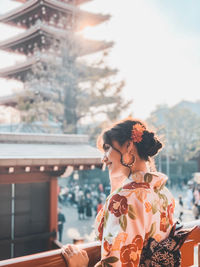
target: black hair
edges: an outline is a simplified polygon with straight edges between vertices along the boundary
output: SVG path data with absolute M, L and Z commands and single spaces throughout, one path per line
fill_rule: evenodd
M 157 137 L 154 132 L 148 130 L 146 126 L 142 121 L 138 120 L 130 119 L 130 118 L 119 122 L 115 124 L 110 128 L 104 131 L 100 137 L 98 138 L 97 145 L 99 149 L 103 149 L 103 144 L 110 144 L 112 147 L 112 141 L 114 140 L 118 142 L 121 147 L 125 142 L 129 140 L 131 141 L 132 139 L 132 131 L 133 127 L 135 124 L 139 124 L 143 126 L 144 130 L 143 132 L 142 139 L 140 142 L 134 142 L 138 152 L 138 154 L 140 158 L 146 161 L 150 160 L 151 157 L 155 156 L 162 147 L 163 146 L 161 142 Z

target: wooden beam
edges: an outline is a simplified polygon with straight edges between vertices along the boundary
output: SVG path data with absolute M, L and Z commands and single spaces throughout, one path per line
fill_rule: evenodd
M 14 173 L 17 174 L 18 174 L 22 173 L 27 172 L 27 166 L 29 169 L 28 173 L 29 172 L 40 172 L 41 167 L 44 167 L 44 171 L 47 172 L 49 172 L 50 175 L 55 176 L 59 175 L 63 173 L 64 173 L 65 169 L 66 169 L 66 165 L 62 166 L 59 166 L 58 164 L 57 168 L 53 168 L 56 166 L 54 165 L 47 165 L 43 164 L 34 166 L 30 164 L 26 164 L 28 165 L 12 166 L 12 165 L 5 167 L 1 167 L 0 165 L 0 174 L 5 174 L 9 173 L 9 169 L 11 169 L 12 168 Z
M 46 182 L 50 181 L 51 177 L 49 174 L 50 173 L 40 172 L 35 173 L 29 172 L 25 172 L 23 173 L 14 173 L 0 174 L 0 184 L 8 184 L 29 183 L 42 182 Z
M 0 167 L 0 184 L 24 183 L 44 182 L 51 181 L 49 180 L 53 177 L 58 177 L 63 174 L 66 168 L 66 166 L 59 166 L 57 167 L 59 168 L 54 170 L 54 165 L 52 166 L 45 166 L 41 165 L 43 166 L 26 166 L 6 167 Z
M 49 195 L 49 209 L 50 207 L 49 216 L 49 231 L 52 232 L 57 232 L 57 228 L 58 220 L 57 222 L 58 212 L 58 193 L 58 183 L 57 178 L 54 178 L 50 180 L 50 184 L 49 189 L 50 190 Z M 55 239 L 54 237 L 53 239 Z

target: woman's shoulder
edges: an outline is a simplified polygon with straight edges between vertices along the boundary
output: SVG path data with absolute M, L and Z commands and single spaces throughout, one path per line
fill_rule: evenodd
M 168 179 L 167 175 L 161 172 L 137 172 L 128 177 L 124 182 L 121 187 L 120 187 L 110 194 L 107 198 L 107 202 L 114 198 L 118 198 L 119 196 L 123 196 L 127 197 L 133 193 L 140 194 L 147 194 L 144 192 L 152 191 L 152 190 L 157 193 L 162 190 L 166 189 L 165 185 Z

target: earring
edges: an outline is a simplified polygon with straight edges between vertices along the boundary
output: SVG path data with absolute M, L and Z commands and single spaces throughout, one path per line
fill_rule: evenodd
M 106 163 L 108 160 L 108 158 L 106 154 L 104 154 L 101 160 L 102 163 Z
M 125 166 L 130 168 L 131 167 L 134 165 L 135 161 L 135 157 L 133 156 L 132 155 L 133 161 L 130 163 L 125 163 L 123 157 L 123 155 L 121 155 L 121 164 Z

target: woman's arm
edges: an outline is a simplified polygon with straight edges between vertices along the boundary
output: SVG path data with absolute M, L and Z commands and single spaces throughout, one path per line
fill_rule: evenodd
M 122 265 L 127 266 L 139 266 L 140 256 L 142 250 L 145 237 L 145 218 L 144 220 L 145 213 L 143 199 L 143 197 L 146 193 L 145 189 L 138 193 L 138 198 L 132 190 L 128 190 L 125 192 L 120 192 L 112 196 L 109 201 L 108 206 L 105 212 L 103 227 L 103 232 L 102 241 L 103 245 L 101 261 L 95 265 L 95 267 L 104 266 L 121 267 Z

